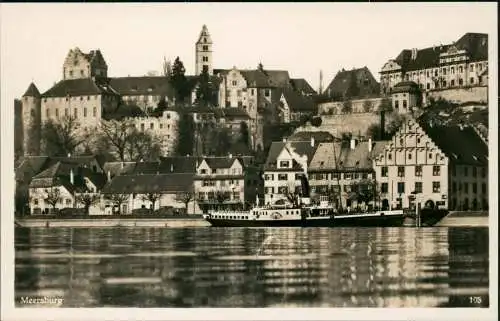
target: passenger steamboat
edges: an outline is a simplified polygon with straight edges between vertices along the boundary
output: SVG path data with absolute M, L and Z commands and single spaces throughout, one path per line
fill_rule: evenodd
M 303 193 L 298 201 L 288 204 L 278 204 L 263 206 L 258 206 L 246 211 L 210 211 L 202 216 L 213 226 L 252 227 L 276 227 L 280 226 L 287 227 L 291 226 L 306 227 L 312 226 L 321 227 L 350 226 L 402 226 L 405 218 L 405 214 L 403 210 L 377 210 L 365 212 L 345 213 L 338 212 L 333 205 L 328 202 L 327 197 L 321 197 L 319 203 L 315 204 L 311 204 L 309 196 L 309 188 L 306 177 L 302 181 L 302 189 Z

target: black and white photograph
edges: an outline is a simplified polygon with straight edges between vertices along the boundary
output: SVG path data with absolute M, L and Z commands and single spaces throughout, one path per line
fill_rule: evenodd
M 2 320 L 138 320 L 161 319 L 220 320 L 227 319 L 360 320 L 496 320 L 498 316 L 497 280 L 498 168 L 498 52 L 497 3 L 411 3 L 10 3 L 0 5 L 2 212 Z

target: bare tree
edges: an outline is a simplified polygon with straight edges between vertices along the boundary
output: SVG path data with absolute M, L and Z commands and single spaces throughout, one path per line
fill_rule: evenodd
M 56 207 L 58 203 L 62 201 L 62 198 L 60 189 L 58 188 L 51 187 L 47 193 L 47 194 L 44 200 L 47 203 L 52 206 L 53 211 L 55 212 Z
M 193 191 L 191 190 L 182 192 L 176 194 L 176 200 L 183 203 L 185 207 L 187 214 L 188 208 L 188 206 L 189 202 L 193 200 L 195 195 Z
M 150 209 L 152 213 L 153 212 L 155 207 L 156 202 L 158 201 L 162 194 L 161 193 L 157 193 L 151 192 L 152 193 L 147 193 L 143 195 L 142 195 L 141 199 L 144 201 L 148 201 L 152 204 L 151 205 Z
M 121 205 L 126 202 L 129 198 L 129 195 L 127 194 L 121 194 L 117 193 L 119 194 L 107 194 L 106 193 L 105 198 L 113 203 L 113 205 L 117 206 L 118 208 L 118 213 L 121 214 Z
M 80 125 L 76 118 L 69 116 L 65 116 L 59 121 L 55 121 L 51 119 L 47 120 L 43 125 L 41 130 L 42 136 L 42 142 L 44 154 L 50 156 L 65 156 L 74 153 L 77 148 L 88 138 L 80 134 Z
M 343 102 L 341 109 L 342 113 L 346 114 L 351 113 L 353 112 L 353 108 L 352 103 L 350 100 L 347 100 Z
M 121 161 L 125 161 L 125 154 L 127 146 L 129 142 L 132 131 L 133 125 L 133 121 L 129 120 L 117 121 L 119 120 L 102 120 L 100 124 L 100 134 L 116 151 L 120 160 Z
M 100 198 L 98 194 L 94 193 L 81 193 L 76 196 L 76 202 L 82 204 L 84 207 L 86 216 L 87 215 L 89 215 L 89 209 L 90 207 L 98 202 Z
M 219 205 L 219 207 L 225 202 L 230 199 L 230 194 L 227 192 L 218 190 L 215 195 L 215 197 Z
M 160 141 L 158 137 L 150 133 L 133 130 L 130 134 L 128 138 L 127 142 L 125 146 L 125 150 L 126 154 L 130 160 L 134 161 L 147 160 L 154 160 L 158 159 L 161 155 L 161 146 Z
M 296 182 L 289 182 L 287 186 L 286 192 L 285 195 L 289 201 L 293 206 L 298 206 L 300 195 L 300 188 L 296 188 L 295 183 Z
M 373 102 L 370 100 L 366 100 L 363 102 L 363 106 L 364 112 L 370 112 L 373 108 Z

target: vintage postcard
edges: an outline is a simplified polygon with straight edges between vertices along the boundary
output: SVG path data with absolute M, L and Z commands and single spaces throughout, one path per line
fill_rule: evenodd
M 2 184 L 2 320 L 200 319 L 395 320 L 497 320 L 498 108 L 498 35 L 495 3 L 186 3 L 0 4 Z

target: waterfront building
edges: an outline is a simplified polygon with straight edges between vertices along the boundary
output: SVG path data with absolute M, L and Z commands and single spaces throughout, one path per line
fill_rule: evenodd
M 167 211 L 172 210 L 184 211 L 187 213 L 193 213 L 197 211 L 193 191 L 193 173 L 188 173 L 126 173 L 115 176 L 102 190 L 104 210 L 103 213 L 108 215 L 113 213 L 128 214 L 139 213 L 144 214 L 159 210 Z
M 90 168 L 83 166 L 79 161 L 75 161 L 69 158 L 63 158 L 61 159 L 53 159 L 54 164 L 33 177 L 29 185 L 29 205 L 31 210 L 31 214 L 57 214 L 62 208 L 80 209 L 85 207 L 85 203 L 79 199 L 83 197 L 95 197 L 94 201 L 89 203 L 89 214 L 92 215 L 103 213 L 100 207 L 100 191 L 106 182 L 106 177 L 102 172 L 97 170 L 97 166 Z
M 438 126 L 421 123 L 409 116 L 383 150 L 375 157 L 374 168 L 377 181 L 380 185 L 380 196 L 383 207 L 409 208 L 419 203 L 423 206 L 453 209 L 486 209 L 488 205 L 488 149 L 487 145 L 474 128 L 461 126 Z
M 309 165 L 309 176 L 312 194 L 318 196 L 328 196 L 335 204 L 339 208 L 347 208 L 361 206 L 368 203 L 375 205 L 377 186 L 375 178 L 375 173 L 373 169 L 373 157 L 379 153 L 384 147 L 387 141 L 358 141 L 352 138 L 349 142 L 328 142 L 319 144 Z M 372 195 L 369 199 L 363 199 L 363 194 Z
M 287 201 L 290 195 L 299 193 L 301 190 L 301 176 L 308 173 L 308 167 L 316 149 L 317 145 L 313 138 L 309 141 L 293 141 L 273 142 L 270 147 L 269 152 L 264 167 L 264 204 L 273 204 L 280 202 Z

